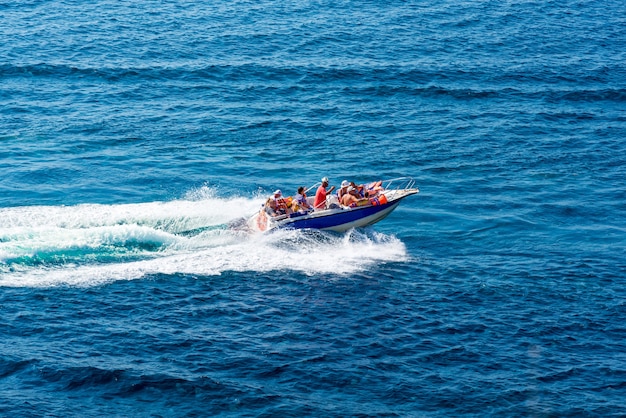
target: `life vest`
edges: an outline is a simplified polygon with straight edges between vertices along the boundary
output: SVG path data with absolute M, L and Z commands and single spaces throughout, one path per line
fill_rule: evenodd
M 282 210 L 286 211 L 288 207 L 290 207 L 292 202 L 292 198 L 290 197 L 286 199 L 282 198 L 279 198 L 275 199 L 276 203 L 276 206 L 277 210 Z
M 372 198 L 369 199 L 371 204 L 374 206 L 375 206 L 383 205 L 389 202 L 384 194 L 379 195 L 379 196 Z

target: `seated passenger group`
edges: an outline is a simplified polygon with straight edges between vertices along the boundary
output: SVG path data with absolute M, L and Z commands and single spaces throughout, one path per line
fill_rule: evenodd
M 302 186 L 298 188 L 297 193 L 294 197 L 283 198 L 281 190 L 276 190 L 272 197 L 268 198 L 265 205 L 265 211 L 271 216 L 289 215 L 293 213 L 305 214 L 313 210 L 322 210 L 326 208 L 327 195 L 335 190 L 335 185 L 326 190 L 329 184 L 328 178 L 324 177 L 321 184 L 316 191 L 313 207 L 307 202 L 306 189 Z M 377 196 L 379 192 L 383 190 L 382 181 L 378 181 L 364 185 L 357 185 L 353 182 L 349 182 L 345 180 L 341 183 L 341 188 L 337 190 L 337 197 L 340 204 L 344 206 L 353 207 L 370 204 L 370 199 Z
M 382 186 L 382 181 L 378 181 L 370 183 L 366 185 L 356 185 L 353 181 L 349 182 L 345 180 L 341 183 L 341 188 L 338 190 L 337 195 L 340 201 L 343 204 L 342 198 L 352 190 L 353 188 L 356 192 L 356 198 L 372 198 L 376 196 L 380 191 L 384 190 Z

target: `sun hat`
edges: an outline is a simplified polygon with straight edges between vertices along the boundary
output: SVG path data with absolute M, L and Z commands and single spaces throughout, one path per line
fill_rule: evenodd
M 320 180 L 323 182 L 328 182 L 329 181 L 327 177 L 324 177 Z
M 281 195 L 282 193 L 280 189 L 277 189 L 274 193 L 274 195 Z
M 345 187 L 349 186 L 349 182 L 347 180 L 343 180 L 345 181 L 342 181 L 341 186 L 342 188 Z
M 347 191 L 350 192 L 356 190 L 353 186 L 349 186 L 351 187 L 348 187 Z

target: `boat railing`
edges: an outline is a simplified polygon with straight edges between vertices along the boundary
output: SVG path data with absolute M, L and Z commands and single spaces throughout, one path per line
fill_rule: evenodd
M 418 189 L 415 187 L 416 181 L 411 177 L 401 177 L 398 178 L 383 180 L 382 185 L 384 192 L 388 199 L 392 199 L 398 194 L 404 194 L 406 191 Z
M 321 182 L 318 182 L 313 185 L 307 188 L 306 188 L 304 192 L 307 193 L 312 190 L 316 191 L 317 189 L 321 184 Z
M 393 199 L 396 195 L 400 193 L 404 193 L 408 190 L 416 189 L 415 185 L 416 181 L 411 177 L 400 177 L 381 181 L 382 183 L 383 191 L 388 199 Z M 321 184 L 321 182 L 318 182 L 313 185 L 309 187 L 304 191 L 307 193 L 312 190 L 315 191 Z M 334 195 L 329 194 L 327 198 L 327 207 L 330 203 L 330 199 L 334 197 Z M 325 206 L 322 210 L 327 208 Z

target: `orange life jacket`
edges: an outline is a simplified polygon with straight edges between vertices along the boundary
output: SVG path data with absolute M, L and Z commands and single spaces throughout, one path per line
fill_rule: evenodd
M 288 204 L 286 200 L 285 199 L 281 197 L 282 198 L 278 198 L 274 201 L 276 201 L 276 206 L 277 210 L 285 210 L 288 208 Z
M 389 202 L 384 194 L 382 194 L 378 196 L 373 198 L 370 198 L 370 201 L 373 206 L 383 205 Z

